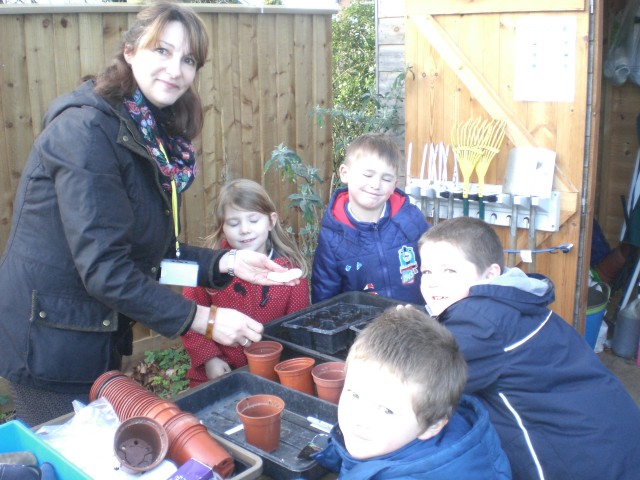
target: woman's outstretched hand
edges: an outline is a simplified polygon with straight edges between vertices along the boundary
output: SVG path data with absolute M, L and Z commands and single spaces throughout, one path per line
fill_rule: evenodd
M 276 278 L 271 278 L 268 276 L 270 272 L 287 272 L 287 269 L 279 265 L 270 259 L 264 254 L 248 250 L 237 250 L 234 255 L 229 252 L 224 255 L 220 261 L 220 272 L 225 273 L 231 269 L 234 275 L 241 279 L 255 284 L 264 285 L 282 285 L 295 286 L 301 282 L 298 278 L 286 281 Z

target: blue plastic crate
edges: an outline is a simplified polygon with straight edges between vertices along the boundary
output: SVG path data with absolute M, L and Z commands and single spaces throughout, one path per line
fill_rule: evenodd
M 41 438 L 24 424 L 18 420 L 13 420 L 4 424 L 0 425 L 0 453 L 6 453 L 24 451 L 28 451 L 33 453 L 40 464 L 46 462 L 50 463 L 54 467 L 57 480 L 91 480 L 91 477 L 85 474 L 77 467 Z

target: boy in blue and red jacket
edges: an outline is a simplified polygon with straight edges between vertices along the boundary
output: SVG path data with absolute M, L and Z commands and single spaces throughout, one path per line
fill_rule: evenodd
M 348 291 L 363 291 L 409 303 L 422 304 L 420 290 L 419 257 L 417 243 L 420 237 L 430 226 L 419 208 L 411 204 L 408 196 L 396 187 L 399 168 L 402 156 L 397 145 L 387 134 L 365 134 L 355 139 L 347 149 L 344 163 L 339 167 L 340 179 L 348 187 L 336 190 L 322 220 L 312 271 L 312 302 L 316 303 Z

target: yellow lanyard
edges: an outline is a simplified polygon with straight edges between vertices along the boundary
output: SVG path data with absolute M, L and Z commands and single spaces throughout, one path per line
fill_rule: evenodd
M 179 233 L 178 212 L 178 207 L 177 188 L 176 183 L 174 178 L 172 176 L 171 181 L 172 205 L 174 227 L 176 242 L 176 258 L 180 259 L 180 246 L 178 238 Z M 160 150 L 167 160 L 168 162 L 168 157 L 161 142 L 158 142 Z

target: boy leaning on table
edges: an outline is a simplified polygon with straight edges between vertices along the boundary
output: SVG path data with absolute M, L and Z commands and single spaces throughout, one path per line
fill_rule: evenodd
M 346 378 L 338 409 L 338 424 L 331 430 L 328 446 L 313 457 L 324 467 L 338 473 L 341 480 L 382 479 L 446 479 L 459 478 L 485 480 L 511 479 L 509 464 L 484 407 L 473 397 L 461 396 L 466 382 L 466 365 L 454 339 L 447 329 L 417 309 L 387 309 L 359 334 L 346 359 Z

